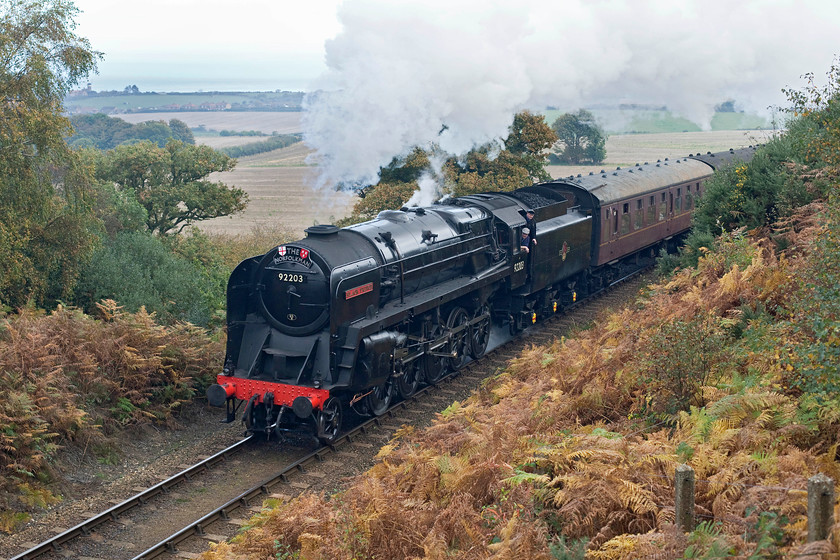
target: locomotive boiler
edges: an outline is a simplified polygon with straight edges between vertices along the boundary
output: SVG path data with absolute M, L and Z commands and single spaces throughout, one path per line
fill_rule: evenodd
M 326 444 L 337 439 L 347 410 L 369 415 L 382 415 L 393 399 L 410 397 L 422 383 L 432 383 L 486 352 L 492 324 L 505 325 L 514 333 L 651 261 L 661 248 L 673 248 L 690 226 L 690 216 L 706 180 L 717 166 L 735 160 L 749 160 L 753 148 L 641 165 L 537 184 L 509 193 L 487 193 L 447 199 L 432 206 L 384 211 L 374 220 L 344 228 L 326 225 L 308 227 L 305 239 L 276 246 L 264 254 L 247 259 L 234 269 L 227 287 L 227 344 L 223 370 L 207 393 L 210 405 L 227 407 L 227 419 L 232 422 L 243 404 L 242 418 L 248 432 L 268 434 L 308 429 Z M 519 242 L 527 209 L 535 211 L 536 243 L 525 252 Z

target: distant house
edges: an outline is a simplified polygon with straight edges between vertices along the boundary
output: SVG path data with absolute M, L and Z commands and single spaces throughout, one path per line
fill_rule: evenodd
M 230 109 L 231 107 L 230 103 L 224 102 L 205 102 L 200 105 L 200 109 L 206 111 L 221 111 Z

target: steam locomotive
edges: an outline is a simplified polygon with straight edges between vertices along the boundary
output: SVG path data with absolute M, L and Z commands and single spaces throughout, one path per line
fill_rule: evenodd
M 341 229 L 328 224 L 307 228 L 305 239 L 277 246 L 237 265 L 227 287 L 227 344 L 223 371 L 207 392 L 209 404 L 227 408 L 227 422 L 233 421 L 244 402 L 243 419 L 247 432 L 268 434 L 307 430 L 328 445 L 340 435 L 344 416 L 349 409 L 368 415 L 382 415 L 394 398 L 409 398 L 423 383 L 431 384 L 486 352 L 492 325 L 506 325 L 514 333 L 606 286 L 623 275 L 652 261 L 662 248 L 673 250 L 691 225 L 691 213 L 714 169 L 724 164 L 752 159 L 752 147 L 580 175 L 537 184 L 507 193 L 486 193 L 446 199 L 432 206 L 383 211 L 376 219 Z M 519 243 L 528 209 L 535 211 L 536 243 L 526 252 Z

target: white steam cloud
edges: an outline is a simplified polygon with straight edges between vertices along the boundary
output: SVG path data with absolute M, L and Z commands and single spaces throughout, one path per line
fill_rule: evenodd
M 374 184 L 378 180 L 378 169 L 417 146 L 426 147 L 436 144 L 449 153 L 460 155 L 476 146 L 505 137 L 515 112 L 525 109 L 541 111 L 550 105 L 569 110 L 599 103 L 634 103 L 663 105 L 707 128 L 715 105 L 732 97 L 744 109 L 765 112 L 769 105 L 783 103 L 782 87 L 802 87 L 801 73 L 825 74 L 840 46 L 836 39 L 840 24 L 840 4 L 833 0 L 749 0 L 737 3 L 726 0 L 595 0 L 346 0 L 338 14 L 344 30 L 326 45 L 328 71 L 314 85 L 318 91 L 308 96 L 304 121 L 305 141 L 314 149 L 322 172 L 321 186 Z

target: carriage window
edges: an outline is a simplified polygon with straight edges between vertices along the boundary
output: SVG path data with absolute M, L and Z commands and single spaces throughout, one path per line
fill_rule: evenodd
M 681 188 L 677 188 L 675 203 L 675 209 L 677 213 L 681 212 L 682 206 Z
M 656 205 L 654 196 L 650 196 L 649 200 L 649 204 L 647 210 L 647 224 L 651 224 L 656 221 Z
M 662 192 L 661 195 L 661 199 L 659 207 L 659 215 L 658 220 L 661 221 L 665 219 L 667 210 L 666 203 L 666 193 Z
M 629 203 L 624 203 L 622 209 L 621 234 L 625 234 L 629 233 L 630 229 L 630 224 Z

